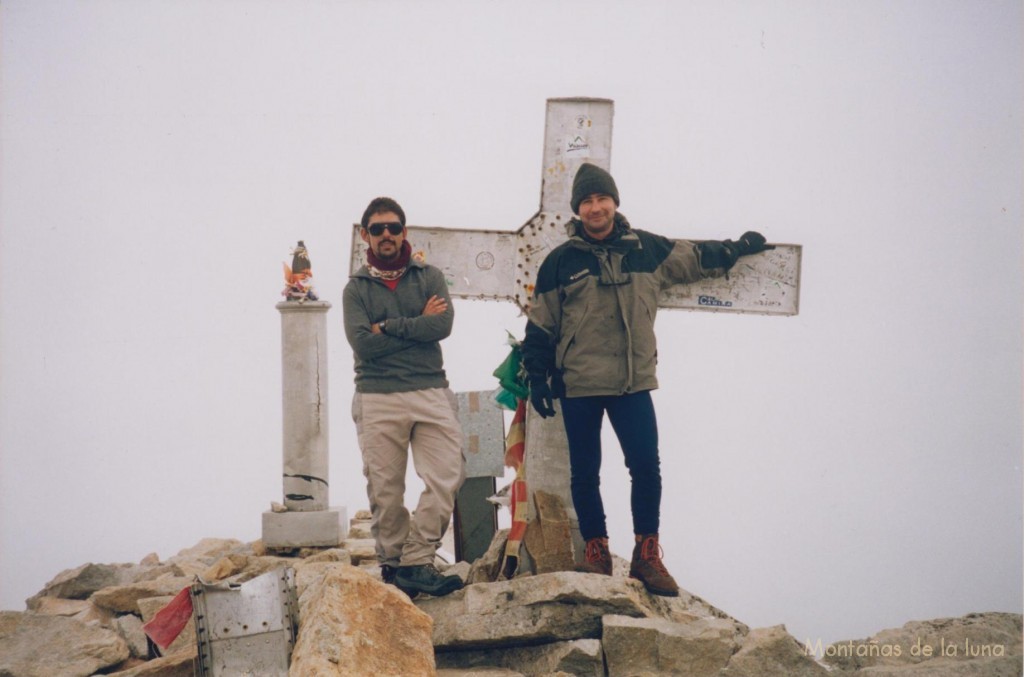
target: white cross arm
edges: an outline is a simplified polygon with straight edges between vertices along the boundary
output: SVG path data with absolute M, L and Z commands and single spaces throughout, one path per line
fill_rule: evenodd
M 582 98 L 560 98 L 547 100 L 540 211 L 516 231 L 508 231 L 409 226 L 408 239 L 415 253 L 443 271 L 453 298 L 510 301 L 525 309 L 532 295 L 538 269 L 546 254 L 569 238 L 566 226 L 573 216 L 569 210 L 572 181 L 580 165 L 587 161 L 609 170 L 612 132 L 613 102 L 606 99 Z M 728 276 L 671 287 L 663 293 L 658 307 L 721 312 L 797 315 L 799 307 L 801 252 L 800 245 L 776 245 L 776 249 L 740 259 Z M 353 227 L 351 269 L 353 273 L 365 260 L 365 247 L 357 224 Z
M 464 299 L 510 301 L 525 309 L 532 294 L 538 268 L 547 253 L 567 238 L 560 219 L 547 219 L 544 214 L 539 214 L 519 230 L 514 232 L 504 231 L 437 228 L 410 226 L 407 234 L 414 254 L 443 271 L 451 296 Z M 778 315 L 797 315 L 799 308 L 799 289 L 802 247 L 798 245 L 779 244 L 776 249 L 740 258 L 727 277 L 713 278 L 671 287 L 662 294 L 658 307 L 691 310 Z M 351 271 L 355 272 L 365 261 L 366 246 L 359 235 L 359 224 L 353 225 Z

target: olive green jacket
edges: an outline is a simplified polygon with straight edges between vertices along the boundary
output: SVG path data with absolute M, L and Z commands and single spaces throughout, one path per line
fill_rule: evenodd
M 621 214 L 616 214 L 616 235 L 602 242 L 583 237 L 581 223 L 574 219 L 576 233 L 549 253 L 540 267 L 529 311 L 522 353 L 531 382 L 552 377 L 555 396 L 576 397 L 623 394 L 655 389 L 658 385 L 656 375 L 657 347 L 654 325 L 661 291 L 670 286 L 724 274 L 721 268 L 706 269 L 701 266 L 699 245 L 685 240 L 673 240 L 631 227 Z

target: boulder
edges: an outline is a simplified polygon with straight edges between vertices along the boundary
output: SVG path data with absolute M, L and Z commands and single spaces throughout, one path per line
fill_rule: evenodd
M 573 675 L 603 677 L 605 673 L 601 642 L 596 639 L 581 639 L 533 646 L 483 650 L 437 652 L 435 656 L 439 676 L 445 670 L 508 670 L 516 674 L 538 675 L 561 672 Z
M 104 628 L 116 630 L 116 621 L 117 615 L 112 611 L 98 606 L 89 601 L 83 610 L 72 617 L 76 620 L 87 625 L 97 625 Z
M 126 614 L 116 618 L 114 623 L 116 631 L 125 641 L 129 648 L 131 657 L 145 659 L 149 659 L 149 652 L 147 638 L 142 628 L 143 622 L 139 617 L 132 614 Z
M 510 530 L 506 528 L 496 532 L 486 552 L 471 564 L 471 568 L 466 580 L 468 584 L 497 581 L 500 577 L 501 568 Z
M 693 677 L 717 677 L 739 647 L 735 624 L 725 619 L 701 618 L 684 623 L 658 618 L 636 618 L 625 616 L 610 615 L 603 618 L 602 644 L 609 675 L 684 674 Z
M 168 562 L 174 563 L 193 560 L 206 560 L 207 564 L 211 564 L 218 559 L 229 554 L 237 552 L 244 552 L 249 546 L 236 539 L 203 538 L 196 545 L 181 550 L 174 556 L 168 559 Z
M 114 631 L 94 625 L 86 625 L 68 617 L 19 612 L 2 611 L 0 615 L 0 675 L 15 675 L 19 677 L 52 677 L 57 674 L 66 677 L 84 677 L 121 663 L 129 658 L 129 648 L 125 641 Z
M 689 594 L 670 600 L 649 595 L 639 582 L 627 578 L 574 572 L 556 572 L 491 583 L 475 584 L 443 597 L 418 599 L 415 604 L 434 619 L 434 644 L 439 650 L 484 649 L 601 637 L 602 616 L 662 617 L 671 620 L 690 620 L 703 617 L 715 617 L 720 613 Z M 725 617 L 739 635 L 746 632 L 745 626 Z
M 72 617 L 89 609 L 91 604 L 88 600 L 68 599 L 57 597 L 44 597 L 34 598 L 33 610 L 37 613 L 49 615 L 71 616 Z
M 360 511 L 352 520 L 351 518 L 347 537 L 350 539 L 372 539 L 372 517 L 368 511 Z M 362 517 L 365 512 L 366 517 Z
M 376 548 L 376 543 L 374 539 L 369 539 L 348 539 L 344 541 L 344 549 L 348 551 L 352 565 L 358 565 L 362 563 L 377 563 Z
M 86 599 L 95 592 L 101 589 L 122 584 L 125 580 L 123 576 L 123 570 L 129 565 L 113 564 L 101 564 L 87 563 L 75 568 L 61 572 L 45 585 L 42 591 L 27 600 L 26 605 L 29 610 L 37 610 L 42 603 L 42 599 L 47 597 L 81 600 Z
M 352 564 L 351 557 L 348 551 L 342 548 L 330 548 L 316 553 L 306 557 L 303 561 L 307 563 L 324 562 L 339 562 L 347 564 Z
M 978 672 L 948 672 L 956 667 L 946 664 L 953 662 L 971 662 L 1016 657 L 1019 666 L 1022 653 L 1022 618 L 1020 614 L 1002 613 L 976 613 L 956 618 L 943 618 L 925 621 L 911 621 L 898 628 L 883 630 L 867 639 L 836 642 L 824 648 L 823 659 L 826 664 L 847 671 L 878 668 L 875 672 L 866 674 L 897 674 L 881 668 L 903 668 L 924 663 L 950 674 L 990 674 Z M 804 648 L 808 653 L 817 652 L 818 646 L 809 646 Z M 964 666 L 963 670 L 977 670 Z
M 781 677 L 827 677 L 828 671 L 814 660 L 793 636 L 788 633 L 783 625 L 751 630 L 743 640 L 739 651 L 733 655 L 720 677 L 764 677 L 770 675 L 777 675 Z
M 204 571 L 200 576 L 206 582 L 216 582 L 231 577 L 244 571 L 249 563 L 249 557 L 243 554 L 237 553 L 233 553 L 222 557 Z
M 538 490 L 532 495 L 536 509 L 536 517 L 528 523 L 524 538 L 524 543 L 534 564 L 534 573 L 540 574 L 561 571 L 572 571 L 576 566 L 572 549 L 571 524 L 564 505 L 558 496 L 542 490 Z
M 145 662 L 125 670 L 109 674 L 108 677 L 193 677 L 198 673 L 196 667 L 197 656 L 195 651 L 184 650 Z
M 104 588 L 92 594 L 90 601 L 97 606 L 118 613 L 130 613 L 141 614 L 137 603 L 139 599 L 169 595 L 174 596 L 184 588 L 190 587 L 193 581 L 192 577 L 167 577 L 148 581 L 144 581 L 127 585 Z
M 855 675 L 859 677 L 1020 677 L 1022 673 L 1021 656 L 1011 657 L 1007 656 L 1002 658 L 990 657 L 981 657 L 968 660 L 958 660 L 954 658 L 933 658 L 917 664 L 893 665 L 882 665 L 865 668 L 854 672 L 844 672 L 832 673 L 840 676 Z
M 393 586 L 385 584 L 356 567 L 340 563 L 320 562 L 305 568 L 310 573 L 319 570 L 315 579 L 307 582 L 299 600 L 300 624 L 298 639 L 294 648 L 289 674 L 297 677 L 341 675 L 377 675 L 382 676 L 433 675 L 435 670 L 430 617 L 415 607 L 406 595 Z
M 446 669 L 437 671 L 437 677 L 528 677 L 521 672 L 500 668 L 478 668 L 476 669 Z M 554 675 L 544 675 L 541 677 L 561 677 L 561 673 Z M 573 677 L 569 675 L 566 677 Z

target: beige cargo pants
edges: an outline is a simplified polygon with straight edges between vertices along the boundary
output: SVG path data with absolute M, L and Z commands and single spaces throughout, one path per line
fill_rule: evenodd
M 462 453 L 462 431 L 456 416 L 457 400 L 449 388 L 435 388 L 397 393 L 355 393 L 352 410 L 363 460 L 372 519 L 371 532 L 375 540 L 378 562 L 393 566 L 410 566 L 432 563 L 453 512 L 455 496 L 464 479 L 465 471 Z M 425 484 L 412 517 L 404 504 L 406 470 L 410 446 L 415 471 Z

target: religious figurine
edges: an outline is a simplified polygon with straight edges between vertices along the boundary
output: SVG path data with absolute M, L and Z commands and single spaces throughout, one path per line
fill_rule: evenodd
M 310 260 L 304 242 L 300 240 L 297 245 L 292 251 L 293 256 L 291 268 L 284 262 L 284 274 L 286 286 L 282 293 L 288 301 L 303 301 L 307 300 L 314 301 L 318 300 L 312 284 L 312 273 Z

